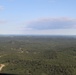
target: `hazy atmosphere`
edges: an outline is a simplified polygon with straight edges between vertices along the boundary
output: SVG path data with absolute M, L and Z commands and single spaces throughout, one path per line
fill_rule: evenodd
M 0 75 L 40 75 L 76 75 L 76 0 L 0 0 Z
M 37 35 L 76 35 L 76 17 L 75 13 L 76 15 L 76 9 L 75 11 L 76 5 L 76 0 L 0 0 L 0 34 L 9 34 L 30 35 L 30 34 Z

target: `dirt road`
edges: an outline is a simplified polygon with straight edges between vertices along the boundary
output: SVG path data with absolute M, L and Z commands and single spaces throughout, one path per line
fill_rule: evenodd
M 0 64 L 0 73 L 2 70 L 4 66 L 5 68 L 5 65 L 4 64 Z

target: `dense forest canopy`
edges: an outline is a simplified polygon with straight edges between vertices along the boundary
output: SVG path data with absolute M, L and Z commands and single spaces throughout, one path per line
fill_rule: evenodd
M 0 64 L 4 64 L 5 65 L 1 71 L 1 73 L 19 74 L 22 75 L 76 75 L 76 36 L 0 36 Z

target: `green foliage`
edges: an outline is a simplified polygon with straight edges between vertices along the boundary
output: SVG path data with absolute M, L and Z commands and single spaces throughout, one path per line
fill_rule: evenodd
M 0 37 L 0 62 L 1 64 L 5 64 L 6 66 L 3 68 L 2 73 L 11 73 L 25 75 L 76 75 L 76 38 L 70 37 L 62 37 L 46 36 L 12 36 L 14 37 L 9 36 L 7 37 Z

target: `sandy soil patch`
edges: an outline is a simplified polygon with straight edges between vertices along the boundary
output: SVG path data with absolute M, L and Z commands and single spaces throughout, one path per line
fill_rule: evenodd
M 0 73 L 2 70 L 4 66 L 5 68 L 5 65 L 4 64 L 0 64 Z

